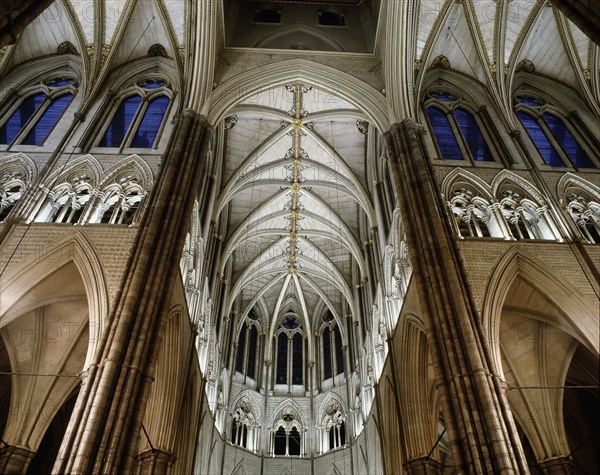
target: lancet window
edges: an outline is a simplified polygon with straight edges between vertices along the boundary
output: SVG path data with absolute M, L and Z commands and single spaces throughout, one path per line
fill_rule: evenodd
M 303 329 L 297 316 L 295 315 L 287 314 L 282 320 L 276 335 L 275 381 L 275 385 L 300 385 L 304 384 L 304 350 L 305 342 Z
M 248 378 L 257 379 L 258 377 L 260 362 L 260 347 L 261 349 L 260 325 L 254 312 L 251 310 L 241 327 L 238 339 L 235 366 L 235 370 Z
M 323 317 L 320 329 L 321 371 L 322 379 L 325 380 L 344 372 L 345 367 L 343 345 L 341 333 L 336 321 L 330 311 Z
M 591 154 L 586 149 L 570 123 L 556 114 L 549 105 L 536 98 L 528 97 L 517 97 L 515 108 L 516 114 L 546 164 L 553 167 L 573 166 L 577 168 L 597 168 L 597 164 L 590 158 Z
M 8 145 L 13 144 L 33 145 L 42 146 L 70 104 L 76 93 L 76 82 L 73 78 L 60 77 L 47 80 L 18 94 L 20 98 L 13 103 L 3 116 L 8 118 L 0 126 L 0 144 Z
M 122 148 L 126 147 L 141 148 L 156 148 L 165 119 L 170 107 L 171 101 L 170 97 L 171 91 L 164 80 L 147 80 L 137 83 L 132 89 L 129 94 L 122 98 L 112 113 L 112 117 L 99 142 L 98 147 Z
M 476 115 L 471 112 L 468 105 L 458 98 L 447 92 L 433 92 L 425 103 L 425 110 L 440 156 L 444 160 L 468 160 L 478 162 L 495 161 L 489 145 L 482 131 L 481 125 Z

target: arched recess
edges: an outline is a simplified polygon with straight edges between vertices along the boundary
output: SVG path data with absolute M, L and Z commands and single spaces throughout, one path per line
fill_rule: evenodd
M 488 280 L 482 306 L 482 320 L 492 352 L 497 371 L 502 377 L 499 350 L 501 316 L 507 295 L 511 287 L 518 278 L 533 287 L 557 309 L 554 319 L 551 323 L 578 340 L 589 350 L 597 354 L 600 349 L 599 337 L 600 333 L 597 323 L 597 308 L 592 301 L 564 279 L 559 281 L 554 274 L 546 269 L 540 264 L 519 252 L 517 247 L 512 247 L 500 260 L 495 271 Z
M 507 397 L 514 417 L 527 440 L 523 443 L 526 453 L 531 447 L 536 463 L 545 471 L 557 466 L 562 470 L 572 465 L 573 440 L 581 440 L 581 434 L 573 434 L 573 429 L 566 429 L 565 414 L 572 421 L 582 420 L 582 408 L 592 404 L 578 406 L 576 395 L 582 388 L 564 388 L 566 386 L 598 384 L 598 378 L 584 378 L 584 384 L 577 376 L 587 371 L 576 371 L 569 382 L 570 369 L 575 365 L 573 358 L 575 354 L 590 354 L 597 367 L 598 342 L 597 314 L 590 299 L 564 281 L 560 281 L 535 262 L 519 254 L 514 247 L 501 260 L 496 271 L 489 280 L 483 308 L 483 321 L 491 348 L 497 373 L 507 384 Z
M 140 435 L 140 454 L 146 451 L 161 450 L 179 458 L 174 452 L 176 439 L 180 421 L 187 376 L 193 339 L 190 326 L 186 321 L 188 317 L 180 304 L 171 308 L 165 324 L 161 330 L 162 336 L 155 373 L 155 377 L 144 419 L 144 423 L 150 442 L 144 435 Z
M 20 460 L 16 471 L 26 471 L 28 463 L 33 459 L 33 471 L 52 465 L 58 451 L 59 441 L 55 438 L 59 431 L 61 441 L 70 417 L 74 395 L 80 382 L 79 375 L 92 360 L 106 317 L 108 302 L 100 265 L 90 244 L 78 233 L 74 238 L 65 239 L 49 251 L 30 256 L 23 265 L 13 267 L 5 273 L 0 284 L 0 331 L 10 363 L 11 379 L 10 409 L 2 438 L 5 442 L 4 450 L 8 452 L 8 471 L 15 470 L 16 459 L 10 456 L 11 448 L 17 447 L 29 454 Z M 55 434 L 48 435 L 49 426 Z
M 281 49 L 283 44 L 292 49 L 295 45 L 307 47 L 307 49 L 326 51 L 333 51 L 344 52 L 345 50 L 341 43 L 334 38 L 320 30 L 303 25 L 293 25 L 293 26 L 282 28 L 264 36 L 257 41 L 253 47 L 258 48 L 274 48 Z
M 405 451 L 402 447 L 402 442 L 400 418 L 398 412 L 398 398 L 388 374 L 381 381 L 381 392 L 378 393 L 378 401 L 381 406 L 382 434 L 382 450 L 384 473 L 391 474 L 403 473 L 404 455 Z
M 400 331 L 401 345 L 401 354 L 398 355 L 397 360 L 399 365 L 397 374 L 399 399 L 402 413 L 402 429 L 405 434 L 411 434 L 406 438 L 406 450 L 407 462 L 429 456 L 430 449 L 435 446 L 437 437 L 438 411 L 436 407 L 435 391 L 432 395 L 432 390 L 435 386 L 428 359 L 427 338 L 421 319 L 414 314 L 403 315 Z M 437 454 L 432 457 L 436 458 Z
M 311 84 L 325 91 L 340 97 L 352 104 L 368 115 L 370 119 L 381 132 L 389 130 L 388 108 L 386 99 L 379 91 L 350 75 L 334 68 L 302 59 L 295 59 L 276 62 L 241 74 L 224 82 L 212 92 L 211 109 L 208 114 L 209 123 L 216 124 L 221 121 L 232 107 L 252 96 L 275 87 L 281 86 L 297 80 Z
M 102 265 L 94 247 L 79 231 L 60 240 L 52 247 L 39 246 L 34 253 L 26 258 L 25 262 L 8 268 L 2 276 L 0 283 L 0 328 L 2 328 L 19 316 L 18 307 L 23 305 L 24 297 L 29 290 L 47 279 L 53 272 L 72 262 L 75 266 L 84 285 L 89 315 L 89 344 L 85 358 L 84 368 L 91 363 L 105 326 L 108 315 L 109 305 L 108 291 Z

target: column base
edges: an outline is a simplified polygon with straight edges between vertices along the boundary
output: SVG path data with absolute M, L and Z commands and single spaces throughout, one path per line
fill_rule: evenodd
M 22 447 L 8 445 L 0 449 L 0 473 L 7 475 L 26 474 L 29 466 L 36 453 L 26 448 Z
M 404 465 L 406 472 L 410 475 L 436 475 L 440 474 L 440 463 L 433 459 L 426 457 L 422 457 L 407 461 Z
M 140 474 L 145 475 L 166 475 L 169 468 L 177 459 L 169 452 L 158 449 L 151 449 L 143 452 L 138 455 L 138 459 L 140 463 Z
M 543 471 L 544 474 L 549 475 L 574 475 L 576 472 L 575 467 L 572 461 L 565 457 L 560 457 L 540 462 L 539 461 L 539 466 Z

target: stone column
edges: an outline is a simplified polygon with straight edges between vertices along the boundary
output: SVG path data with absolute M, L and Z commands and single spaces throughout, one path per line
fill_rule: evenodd
M 419 128 L 412 119 L 406 119 L 400 124 L 394 124 L 389 133 L 385 134 L 392 172 L 399 198 L 411 261 L 414 267 L 413 277 L 418 293 L 426 329 L 431 356 L 441 395 L 441 404 L 450 443 L 458 473 L 529 473 L 507 401 L 501 390 L 499 378 L 492 373 L 493 363 L 457 246 L 444 212 L 444 206 L 430 163 L 425 155 Z
M 147 211 L 140 225 L 125 272 L 126 277 L 111 309 L 108 328 L 102 336 L 95 359 L 88 372 L 88 383 L 82 388 L 52 473 L 80 474 L 85 473 L 133 473 L 135 469 L 139 435 L 154 375 L 162 328 L 167 317 L 173 282 L 178 272 L 185 235 L 190 225 L 193 204 L 209 150 L 212 131 L 205 118 L 192 111 L 186 111 L 179 120 L 163 158 L 162 165 Z
M 9 445 L 5 445 L 0 451 L 0 473 L 8 475 L 26 474 L 29 466 L 36 453 L 28 448 Z

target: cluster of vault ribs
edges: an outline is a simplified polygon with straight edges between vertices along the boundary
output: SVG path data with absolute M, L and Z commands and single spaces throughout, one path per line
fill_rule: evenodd
M 293 94 L 293 106 L 288 113 L 293 118 L 292 123 L 292 130 L 289 134 L 292 138 L 292 146 L 286 154 L 285 159 L 292 162 L 285 167 L 289 172 L 287 179 L 290 183 L 290 199 L 286 205 L 284 210 L 290 213 L 288 217 L 290 222 L 288 226 L 289 236 L 289 245 L 286 250 L 287 256 L 288 274 L 295 274 L 297 269 L 298 251 L 297 241 L 299 228 L 299 222 L 302 218 L 299 213 L 305 209 L 300 201 L 302 184 L 305 180 L 301 173 L 308 168 L 301 162 L 309 158 L 307 152 L 301 148 L 301 138 L 306 135 L 302 130 L 305 125 L 303 119 L 309 115 L 308 111 L 303 108 L 303 94 L 307 93 L 311 90 L 311 86 L 297 82 L 286 86 L 287 91 Z

